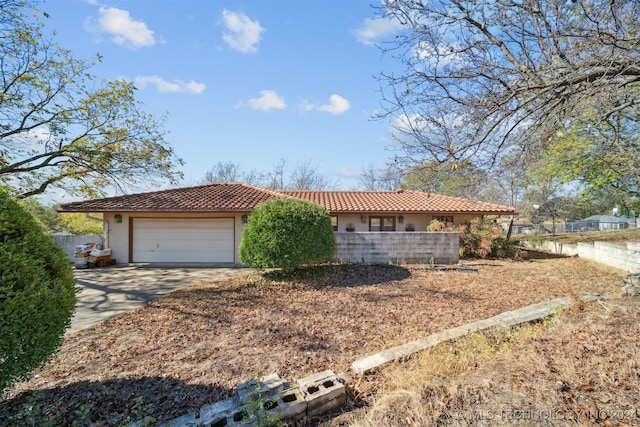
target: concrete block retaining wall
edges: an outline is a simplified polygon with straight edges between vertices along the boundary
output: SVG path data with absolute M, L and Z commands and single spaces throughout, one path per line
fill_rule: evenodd
M 542 248 L 553 253 L 571 256 L 578 256 L 582 258 L 588 259 L 620 269 L 630 273 L 640 272 L 640 242 L 627 242 L 626 246 L 603 242 L 598 242 L 588 243 L 580 242 L 577 244 L 565 244 L 553 242 L 542 242 Z
M 456 264 L 459 259 L 459 234 L 450 232 L 340 232 L 335 234 L 336 242 L 335 258 L 343 262 L 362 263 L 367 263 L 371 264 L 391 262 L 395 264 L 409 263 L 414 264 Z

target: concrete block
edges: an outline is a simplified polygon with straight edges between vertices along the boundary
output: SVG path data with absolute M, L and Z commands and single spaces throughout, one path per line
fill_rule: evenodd
M 286 420 L 298 420 L 304 418 L 307 413 L 307 409 L 308 405 L 302 392 L 299 387 L 293 387 L 283 392 L 280 401 L 281 406 L 278 413 L 281 419 Z
M 325 371 L 322 373 L 313 375 L 302 379 L 298 381 L 298 386 L 304 393 L 304 397 L 307 404 L 307 416 L 313 416 L 341 407 L 346 401 L 346 391 L 344 385 L 340 382 L 338 377 L 334 375 L 326 376 L 330 371 Z
M 330 378 L 337 376 L 332 370 L 326 370 L 319 373 L 315 373 L 297 380 L 296 385 L 303 391 L 309 386 Z
M 282 392 L 282 394 L 266 398 L 262 403 L 265 416 L 272 417 L 277 417 L 285 421 L 297 421 L 306 418 L 308 404 L 301 390 L 297 387 L 293 387 Z M 233 427 L 252 427 L 259 423 L 255 416 L 248 416 L 249 412 L 249 405 L 236 406 L 232 411 L 226 413 L 226 418 L 221 418 L 217 420 L 218 424 L 211 424 L 211 427 L 222 427 L 226 426 Z M 208 424 L 203 425 L 208 426 Z
M 217 427 L 222 427 L 227 425 L 229 416 L 236 412 L 239 405 L 239 403 L 236 398 L 231 398 L 212 404 L 203 406 L 200 410 L 200 423 L 206 426 Z
M 286 390 L 278 396 L 275 396 L 271 399 L 264 402 L 263 407 L 270 415 L 279 417 L 281 419 L 287 421 L 297 421 L 305 418 L 307 414 L 307 409 L 308 405 L 303 393 L 300 388 L 294 387 Z
M 256 418 L 248 417 L 248 411 L 246 406 L 241 406 L 236 408 L 236 410 L 231 413 L 227 419 L 227 423 L 226 426 L 235 427 L 252 427 L 256 426 L 257 422 Z
M 273 396 L 283 391 L 288 385 L 285 381 L 281 379 L 277 373 L 273 373 L 258 379 L 260 380 L 253 379 L 239 385 L 236 389 L 236 396 L 241 403 Z
M 640 273 L 636 274 L 630 274 L 624 277 L 623 280 L 624 284 L 629 285 L 636 286 L 640 286 Z
M 166 422 L 160 425 L 160 427 L 197 427 L 201 426 L 201 425 L 197 418 L 196 413 L 191 413 L 180 417 Z

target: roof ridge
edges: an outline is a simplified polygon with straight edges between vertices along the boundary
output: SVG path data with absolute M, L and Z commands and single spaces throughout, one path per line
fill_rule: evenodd
M 259 187 L 255 185 L 247 183 L 239 182 L 234 182 L 229 184 L 241 185 L 258 191 L 260 191 L 265 192 L 273 195 L 280 198 L 282 197 L 286 197 L 286 194 L 284 194 L 278 191 L 262 187 Z
M 312 192 L 319 193 L 375 193 L 379 194 L 386 193 L 392 193 L 396 194 L 398 193 L 409 192 L 423 194 L 432 194 L 425 192 L 419 191 L 406 189 L 392 190 L 309 190 L 289 189 L 284 190 L 278 190 L 284 193 L 289 193 L 293 192 L 304 193 L 304 192 L 308 193 Z

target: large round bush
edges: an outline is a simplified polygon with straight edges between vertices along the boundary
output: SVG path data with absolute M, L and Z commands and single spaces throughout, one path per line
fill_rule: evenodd
M 298 199 L 283 198 L 269 200 L 258 206 L 250 217 L 243 234 L 240 250 L 240 260 L 254 268 L 293 268 L 303 265 L 327 260 L 333 255 L 335 248 L 335 240 L 329 214 L 324 208 L 316 204 Z
M 70 322 L 76 303 L 76 288 L 72 271 L 65 252 L 46 235 L 31 216 L 14 200 L 0 189 L 0 392 L 13 382 L 27 377 L 30 372 L 43 364 L 59 345 Z

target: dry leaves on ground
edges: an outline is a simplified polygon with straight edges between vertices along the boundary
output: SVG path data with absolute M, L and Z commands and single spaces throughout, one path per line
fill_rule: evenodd
M 341 425 L 401 427 L 410 426 L 513 426 L 567 425 L 640 426 L 640 299 L 623 298 L 579 304 L 548 322 L 525 326 L 508 331 L 492 331 L 467 337 L 429 350 L 405 362 L 391 365 L 358 384 L 360 392 L 368 395 L 370 407 L 334 418 L 324 423 L 326 427 Z
M 590 292 L 604 294 L 619 293 L 623 272 L 576 258 L 554 258 L 523 262 L 489 261 L 468 263 L 479 271 L 435 271 L 412 267 L 349 265 L 315 267 L 302 270 L 296 280 L 285 281 L 277 272 L 197 285 L 180 290 L 136 310 L 66 338 L 60 350 L 32 380 L 15 386 L 0 404 L 0 414 L 15 414 L 27 402 L 44 402 L 68 422 L 79 408 L 100 425 L 117 425 L 139 413 L 150 412 L 159 421 L 167 420 L 226 397 L 235 386 L 258 375 L 276 372 L 291 382 L 306 375 L 328 369 L 338 372 L 346 371 L 355 359 L 429 334 L 547 299 Z

